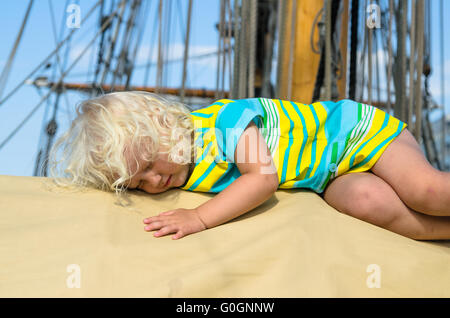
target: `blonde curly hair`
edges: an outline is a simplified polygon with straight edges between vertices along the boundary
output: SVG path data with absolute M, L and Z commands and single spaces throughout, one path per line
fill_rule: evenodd
M 190 136 L 194 129 L 189 109 L 184 105 L 174 101 L 170 101 L 156 94 L 136 91 L 110 93 L 83 101 L 76 108 L 77 116 L 68 131 L 63 134 L 56 142 L 52 148 L 49 157 L 49 168 L 50 176 L 58 186 L 66 187 L 70 186 L 91 187 L 106 191 L 114 191 L 119 197 L 125 192 L 130 181 L 134 175 L 127 164 L 126 152 L 131 152 L 139 170 L 138 156 L 141 160 L 150 161 L 156 160 L 159 154 L 168 153 L 168 160 L 180 164 L 189 163 L 192 158 Z

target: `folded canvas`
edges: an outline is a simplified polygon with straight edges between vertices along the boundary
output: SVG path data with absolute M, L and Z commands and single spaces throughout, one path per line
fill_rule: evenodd
M 301 190 L 280 190 L 261 206 L 231 222 L 178 240 L 172 240 L 170 236 L 158 238 L 143 230 L 143 218 L 177 208 L 193 208 L 211 198 L 214 194 L 196 193 L 174 189 L 158 195 L 135 192 L 130 195 L 131 204 L 127 207 L 118 206 L 114 194 L 95 190 L 76 191 L 54 188 L 47 178 L 9 176 L 0 176 L 0 297 L 450 297 L 450 242 L 427 242 L 415 241 L 339 213 L 313 192 Z

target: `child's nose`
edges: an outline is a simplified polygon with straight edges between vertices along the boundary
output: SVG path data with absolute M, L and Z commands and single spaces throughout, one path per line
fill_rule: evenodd
M 162 182 L 162 177 L 160 174 L 149 172 L 146 176 L 147 182 L 149 182 L 152 186 L 153 187 L 157 188 L 159 187 L 161 182 Z

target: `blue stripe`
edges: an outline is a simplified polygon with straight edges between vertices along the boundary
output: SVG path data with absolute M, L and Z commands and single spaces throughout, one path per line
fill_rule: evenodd
M 223 190 L 227 187 L 233 182 L 240 176 L 240 173 L 235 164 L 227 163 L 227 169 L 220 178 L 216 181 L 212 187 L 211 186 L 210 192 L 215 192 L 215 193 L 223 191 Z M 229 171 L 233 170 L 231 173 Z
M 202 133 L 206 132 L 212 128 L 208 127 L 203 127 L 201 128 L 195 128 L 196 131 L 201 133 L 204 132 Z
M 321 102 L 325 105 L 327 109 L 327 117 L 324 124 L 327 140 L 334 140 L 340 135 L 342 128 L 342 122 L 349 122 L 353 124 L 353 121 L 347 120 L 348 118 L 342 118 L 342 111 L 343 103 L 341 102 L 333 103 L 335 102 Z M 349 106 L 351 105 L 346 105 Z
M 329 158 L 327 158 L 328 154 L 328 150 L 331 146 L 332 145 L 327 145 L 321 156 L 319 165 L 317 169 L 315 174 L 311 177 L 305 178 L 301 180 L 296 181 L 294 184 L 293 188 L 309 188 L 316 191 L 317 189 L 317 184 L 321 184 L 319 183 L 323 181 L 322 180 L 318 178 L 323 175 L 324 175 L 324 170 L 328 168 L 327 164 L 327 160 L 329 160 Z
M 389 142 L 394 138 L 398 136 L 402 130 L 403 126 L 403 122 L 400 121 L 396 132 L 388 138 L 386 139 L 371 152 L 367 158 L 360 163 L 354 167 L 351 168 L 354 169 L 359 168 L 359 167 L 364 165 L 371 160 L 376 153 Z
M 328 151 L 333 147 L 333 143 L 327 143 L 327 145 L 324 150 L 320 159 L 320 162 L 315 174 L 316 177 L 314 181 L 311 186 L 312 189 L 320 189 L 320 185 L 323 181 L 323 179 L 327 177 L 328 171 L 329 166 L 328 166 L 331 161 L 331 159 L 332 151 Z M 322 178 L 318 178 L 321 177 L 322 175 Z
M 349 168 L 352 169 L 355 157 L 362 148 L 374 138 L 386 127 L 389 121 L 389 116 L 386 112 L 385 114 L 385 117 L 383 123 L 381 127 L 377 132 L 377 133 L 372 136 L 371 138 L 361 145 L 353 155 L 350 160 Z M 369 128 L 368 128 L 369 130 L 371 129 Z
M 187 190 L 194 191 L 196 187 L 197 188 L 200 184 L 209 174 L 214 168 L 216 165 L 215 161 L 213 161 L 208 168 L 202 175 L 202 176 L 195 181 L 195 183 Z
M 285 152 L 283 160 L 283 165 L 281 177 L 280 182 L 284 183 L 286 179 L 286 175 L 289 157 L 290 151 L 291 146 L 293 142 L 292 143 L 293 137 L 292 132 L 294 124 L 292 120 L 290 119 L 289 115 L 285 109 L 283 105 L 281 100 L 279 100 L 281 108 L 286 116 L 290 123 L 289 132 L 289 141 L 288 146 Z
M 317 140 L 318 131 L 320 127 L 320 125 L 319 120 L 316 112 L 312 104 L 309 106 L 314 118 L 316 125 L 316 130 L 313 141 L 312 145 L 311 156 L 311 162 L 310 164 L 306 175 L 305 178 L 309 178 L 312 171 L 315 165 L 316 159 L 316 152 L 317 144 L 316 146 Z
M 203 148 L 203 146 L 204 140 L 203 142 L 204 136 L 210 129 L 209 127 L 204 127 L 206 128 L 199 128 L 195 129 L 197 134 L 198 132 L 199 134 L 195 140 L 194 143 L 196 145 Z
M 214 114 L 215 113 L 211 113 L 207 114 L 194 112 L 190 114 L 197 117 L 205 118 L 209 118 L 213 116 Z
M 206 178 L 209 173 L 214 167 L 217 164 L 215 163 L 217 162 L 213 161 L 204 174 L 199 178 L 195 181 L 195 182 L 188 190 L 192 191 Z M 206 156 L 209 152 L 213 144 L 211 141 L 206 147 L 205 151 L 203 152 L 201 157 L 198 159 L 198 163 L 196 163 L 196 164 L 193 171 L 197 168 L 198 164 L 204 160 Z
M 299 154 L 299 158 L 297 160 L 296 172 L 296 176 L 299 176 L 300 174 L 300 170 L 301 158 L 300 156 L 302 156 L 304 149 L 306 145 L 308 133 L 307 131 L 306 124 L 304 117 L 300 110 L 299 110 L 297 105 L 293 102 L 290 103 L 293 105 L 294 109 L 297 113 L 302 123 L 303 131 L 303 138 L 301 148 Z

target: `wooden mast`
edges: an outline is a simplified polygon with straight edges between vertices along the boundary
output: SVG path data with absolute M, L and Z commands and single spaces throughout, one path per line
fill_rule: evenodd
M 295 22 L 295 41 L 293 59 L 293 74 L 291 83 L 288 82 L 289 66 L 289 62 L 292 20 L 290 12 L 293 6 L 293 0 L 286 0 L 286 7 L 287 14 L 282 17 L 285 31 L 283 41 L 280 46 L 285 48 L 279 51 L 280 56 L 279 60 L 281 67 L 279 79 L 278 99 L 287 99 L 290 84 L 291 86 L 291 95 L 290 100 L 309 104 L 312 100 L 315 83 L 320 61 L 320 53 L 314 52 L 312 46 L 319 42 L 319 31 L 315 26 L 320 19 L 320 15 L 324 14 L 321 10 L 323 9 L 324 1 L 297 1 L 296 6 L 297 11 Z M 346 90 L 347 48 L 348 26 L 348 16 L 349 4 L 348 0 L 342 0 L 343 11 L 341 19 L 340 46 L 342 60 L 341 64 L 340 77 L 337 82 L 339 95 L 339 99 L 346 98 Z
M 343 11 L 342 12 L 341 23 L 340 44 L 341 60 L 340 77 L 337 81 L 337 85 L 339 94 L 339 99 L 343 99 L 347 98 L 347 58 L 348 36 L 348 31 L 349 9 L 349 0 L 342 0 Z

